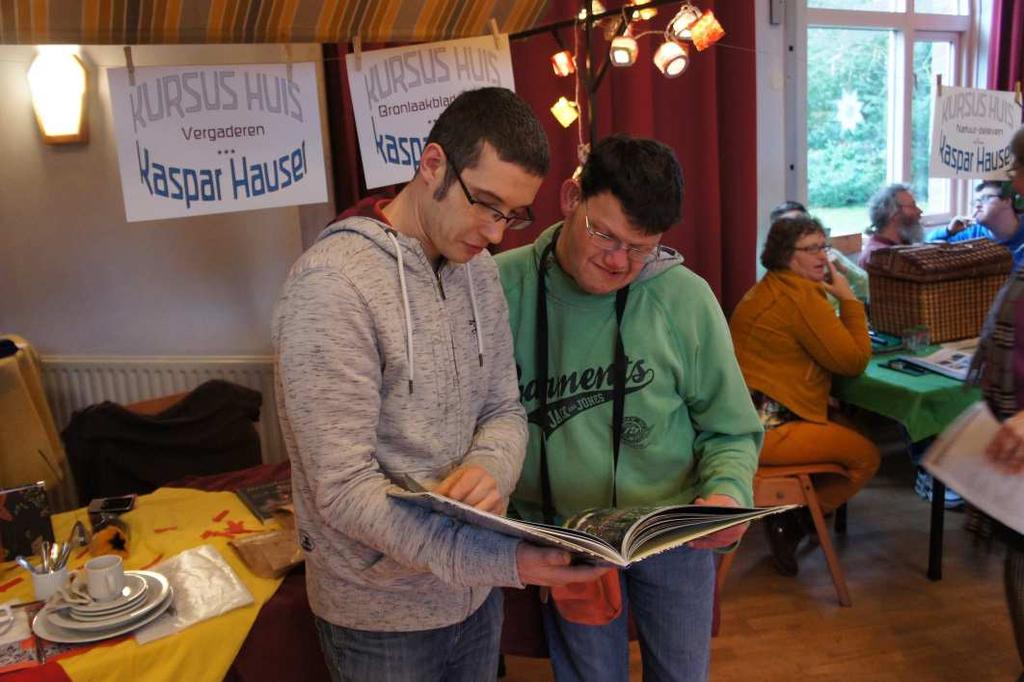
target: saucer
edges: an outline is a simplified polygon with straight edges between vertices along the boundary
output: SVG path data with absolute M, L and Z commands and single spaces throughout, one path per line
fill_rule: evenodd
M 86 619 L 77 618 L 74 614 L 65 615 L 62 609 L 47 607 L 40 611 L 39 616 L 44 616 L 49 623 L 63 630 L 90 632 L 96 633 L 132 623 L 160 606 L 165 600 L 170 590 L 169 582 L 162 574 L 147 571 L 138 573 L 147 584 L 147 588 L 143 593 L 141 601 L 127 608 L 108 615 L 102 618 L 98 617 Z
M 49 622 L 47 616 L 47 607 L 40 611 L 32 622 L 32 630 L 38 636 L 51 642 L 76 644 L 97 641 L 129 633 L 153 621 L 165 612 L 173 602 L 173 590 L 168 586 L 166 597 L 151 611 L 137 620 L 107 630 L 97 631 L 77 631 L 60 627 Z
M 126 608 L 143 597 L 148 587 L 147 581 L 136 572 L 124 572 L 124 586 L 119 596 L 113 599 L 102 601 L 95 601 L 88 604 L 70 604 L 70 610 L 73 614 L 83 616 L 101 614 L 110 614 Z

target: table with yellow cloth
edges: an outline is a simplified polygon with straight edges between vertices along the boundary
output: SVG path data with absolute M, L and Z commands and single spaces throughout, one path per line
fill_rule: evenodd
M 267 530 L 232 492 L 206 492 L 181 488 L 163 488 L 138 498 L 134 510 L 121 516 L 129 527 L 129 556 L 124 563 L 127 570 L 150 569 L 182 551 L 208 543 L 218 550 L 253 595 L 253 604 L 195 624 L 173 635 L 140 646 L 133 637 L 109 646 L 100 646 L 56 661 L 74 682 L 101 681 L 187 680 L 192 681 L 223 679 L 263 605 L 273 595 L 282 580 L 261 578 L 251 572 L 227 543 L 231 538 Z M 0 600 L 32 601 L 31 578 L 21 568 L 5 572 Z M 87 511 L 83 508 L 53 516 L 55 537 L 61 542 L 66 539 L 75 521 L 80 520 L 88 527 Z M 72 553 L 69 568 L 80 569 L 91 557 L 84 548 Z M 15 576 L 23 578 L 19 583 L 10 585 Z

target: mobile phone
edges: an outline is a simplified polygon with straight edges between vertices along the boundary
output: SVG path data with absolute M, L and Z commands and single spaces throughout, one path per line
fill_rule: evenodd
M 834 266 L 834 261 L 830 253 L 830 255 L 826 264 L 824 275 L 824 282 L 830 284 L 834 282 L 833 274 L 832 273 L 832 269 Z
M 93 499 L 89 504 L 88 511 L 91 514 L 103 513 L 110 514 L 115 514 L 124 513 L 132 509 L 136 498 L 135 494 L 121 496 L 98 498 Z
M 922 376 L 928 372 L 924 369 L 899 359 L 892 359 L 882 365 L 882 366 L 894 371 L 900 372 L 912 376 Z

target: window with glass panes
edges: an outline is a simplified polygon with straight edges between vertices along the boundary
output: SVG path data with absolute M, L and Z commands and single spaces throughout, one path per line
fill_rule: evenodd
M 862 231 L 867 225 L 866 203 L 873 192 L 888 183 L 901 182 L 911 186 L 927 222 L 940 223 L 958 209 L 964 187 L 953 181 L 928 177 L 932 109 L 938 76 L 943 84 L 964 85 L 974 61 L 972 36 L 976 0 L 808 0 L 797 26 L 797 40 L 805 39 L 806 61 L 796 66 L 807 70 L 796 82 L 806 85 L 795 93 L 806 124 L 806 145 L 798 144 L 797 155 L 802 155 L 808 208 L 837 236 Z

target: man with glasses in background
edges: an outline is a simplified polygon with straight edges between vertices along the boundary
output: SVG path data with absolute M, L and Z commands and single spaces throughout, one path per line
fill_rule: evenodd
M 738 367 L 723 312 L 706 282 L 682 265 L 682 256 L 660 243 L 663 235 L 680 217 L 683 175 L 672 151 L 659 142 L 616 135 L 597 142 L 578 176 L 564 181 L 559 194 L 564 220 L 543 232 L 534 243 L 497 256 L 513 331 L 520 392 L 528 414 L 530 437 L 522 475 L 513 497 L 514 512 L 529 520 L 558 523 L 590 507 L 624 508 L 673 504 L 750 505 L 762 430 Z M 589 588 L 559 591 L 542 608 L 550 656 L 557 681 L 628 681 L 628 611 L 639 633 L 645 681 L 707 679 L 715 575 L 713 549 L 735 544 L 746 528 L 731 529 L 651 558 L 593 585 L 594 599 L 607 601 L 609 592 L 621 598 L 621 611 L 581 622 L 567 609 L 568 597 L 586 595 Z
M 528 432 L 519 399 L 505 301 L 487 245 L 499 243 L 506 228 L 529 224 L 531 204 L 549 166 L 547 139 L 529 107 L 508 89 L 488 88 L 463 92 L 437 117 L 413 178 L 392 201 L 370 197 L 340 216 L 293 266 L 275 310 L 273 334 L 278 404 L 291 470 L 299 539 L 305 554 L 308 593 L 325 657 L 334 680 L 404 680 L 477 682 L 496 678 L 502 613 L 501 591 L 492 586 L 553 585 L 598 577 L 604 569 L 571 566 L 568 552 L 542 548 L 397 502 L 387 494 L 395 486 L 428 488 L 481 509 L 501 514 L 519 476 Z
M 956 216 L 947 227 L 938 228 L 928 233 L 927 238 L 929 242 L 939 241 L 956 242 L 979 238 L 987 238 L 1004 246 L 1012 254 L 1015 270 L 1024 260 L 1024 215 L 1019 214 L 1014 207 L 1014 192 L 1010 182 L 990 181 L 980 182 L 975 188 L 974 210 L 971 217 Z
M 865 232 L 869 235 L 869 239 L 862 249 L 857 264 L 862 268 L 866 268 L 873 252 L 881 248 L 897 245 L 915 244 L 923 241 L 924 235 L 920 219 L 923 213 L 917 204 L 910 186 L 903 184 L 890 184 L 877 192 L 869 199 L 868 212 L 871 223 Z

